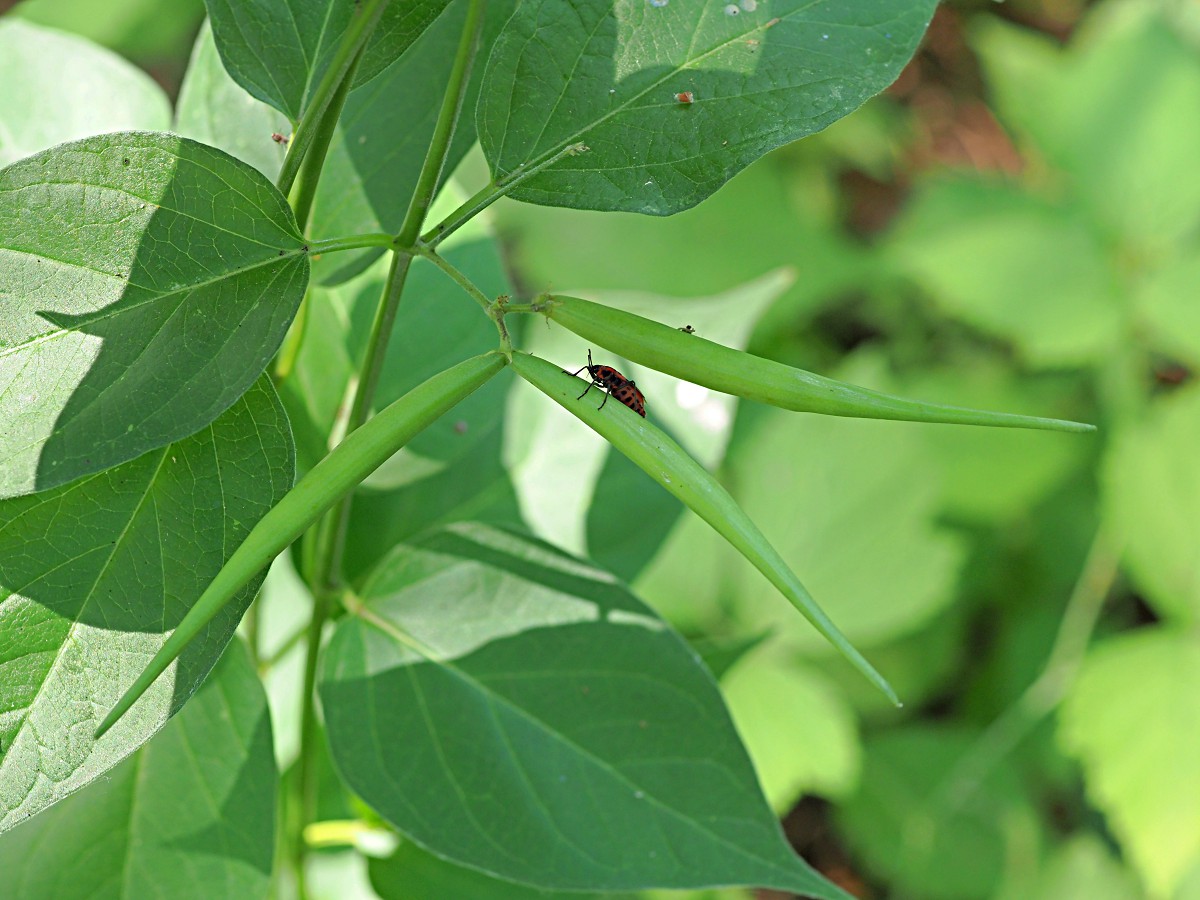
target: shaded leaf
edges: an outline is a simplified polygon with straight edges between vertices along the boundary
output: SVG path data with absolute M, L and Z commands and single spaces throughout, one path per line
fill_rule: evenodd
M 745 166 L 773 148 L 827 127 L 891 83 L 911 56 L 935 7 L 929 0 L 864 0 L 851 4 L 820 0 L 780 0 L 743 12 L 744 6 L 677 2 L 658 6 L 639 0 L 585 0 L 567 5 L 553 0 L 526 1 L 506 25 L 490 56 L 477 119 L 482 144 L 496 180 L 515 184 L 507 193 L 518 199 L 550 205 L 669 214 L 699 203 Z M 588 151 L 563 154 L 579 143 Z M 676 98 L 684 91 L 692 96 L 687 103 Z
M 390 857 L 382 859 L 374 858 L 369 861 L 370 884 L 383 900 L 444 900 L 449 897 L 468 898 L 472 900 L 567 900 L 636 900 L 633 896 L 608 893 L 544 891 L 491 877 L 479 871 L 463 867 L 437 857 L 414 844 L 405 841 Z
M 210 25 L 206 22 L 197 36 L 181 87 L 176 107 L 175 132 L 220 149 L 253 166 L 274 183 L 284 158 L 287 146 L 273 139 L 272 134 L 289 135 L 292 127 L 285 115 L 251 96 L 229 76 L 218 55 Z
M 276 773 L 271 746 L 271 725 L 265 697 L 244 646 L 236 642 L 228 648 L 192 702 L 151 741 L 111 771 L 104 780 L 94 783 L 0 838 L 0 869 L 4 870 L 6 889 L 21 897 L 92 898 L 99 896 L 135 900 L 151 896 L 236 899 L 268 896 L 273 861 Z
M 147 75 L 118 56 L 81 38 L 7 18 L 0 20 L 0 119 L 4 124 L 0 132 L 0 167 L 55 145 L 98 133 L 132 129 L 165 130 L 170 120 L 170 104 L 164 92 Z
M 8 828 L 81 788 L 133 752 L 183 706 L 221 654 L 260 582 L 249 584 L 188 649 L 177 665 L 111 733 L 97 743 L 91 735 L 102 715 L 164 641 L 258 519 L 283 496 L 292 483 L 294 467 L 286 416 L 265 377 L 216 421 L 196 435 L 75 483 L 34 495 L 0 501 L 0 675 L 0 829 Z
M 320 690 L 333 756 L 348 785 L 415 842 L 458 863 L 544 888 L 608 890 L 743 883 L 770 885 L 819 897 L 845 897 L 794 856 L 758 791 L 754 775 L 708 673 L 687 646 L 610 577 L 548 547 L 480 526 L 460 525 L 396 553 L 378 568 L 335 633 L 324 657 Z
M 1037 819 L 1012 770 L 1003 764 L 991 769 L 983 781 L 962 792 L 947 792 L 946 787 L 961 756 L 973 746 L 975 734 L 961 730 L 912 727 L 883 735 L 867 743 L 860 789 L 840 807 L 839 821 L 851 845 L 872 870 L 896 891 L 930 900 L 960 900 L 965 897 L 988 897 L 1003 880 L 1015 841 L 1028 853 L 1028 841 L 1037 836 Z
M 305 250 L 285 200 L 259 172 L 217 150 L 177 136 L 121 132 L 59 146 L 0 170 L 0 415 L 1 497 L 45 489 L 123 462 L 196 432 L 223 412 L 255 381 L 280 343 L 304 291 L 309 270 Z
M 854 712 L 844 698 L 818 675 L 795 664 L 787 655 L 767 649 L 741 660 L 722 681 L 722 692 L 739 733 L 756 765 L 763 791 L 774 810 L 783 817 L 806 792 L 828 798 L 844 796 L 855 784 L 861 763 L 861 753 Z

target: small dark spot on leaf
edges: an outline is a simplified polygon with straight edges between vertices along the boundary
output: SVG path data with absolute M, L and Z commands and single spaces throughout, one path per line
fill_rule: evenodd
M 130 165 L 130 159 L 127 157 L 122 159 L 122 163 L 125 167 L 126 166 Z

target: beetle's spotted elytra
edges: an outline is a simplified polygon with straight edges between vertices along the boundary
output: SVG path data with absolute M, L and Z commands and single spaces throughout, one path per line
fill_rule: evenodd
M 588 364 L 570 374 L 576 376 L 586 369 L 592 381 L 577 399 L 582 399 L 594 385 L 605 391 L 605 397 L 598 408 L 602 409 L 607 401 L 608 396 L 612 396 L 641 416 L 645 418 L 645 397 L 633 381 L 626 378 L 610 365 L 594 365 L 590 348 L 588 354 Z

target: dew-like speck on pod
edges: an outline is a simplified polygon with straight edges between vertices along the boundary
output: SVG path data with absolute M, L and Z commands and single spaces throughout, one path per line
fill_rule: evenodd
M 740 0 L 740 8 L 746 12 L 754 12 L 757 8 L 757 0 Z
M 648 0 L 649 4 L 653 7 L 658 8 L 662 8 L 667 6 L 670 0 Z
M 724 13 L 728 16 L 737 16 L 742 11 L 736 4 L 730 3 L 724 7 Z
M 829 39 L 829 35 L 827 34 L 822 34 L 821 36 L 821 40 L 827 40 Z

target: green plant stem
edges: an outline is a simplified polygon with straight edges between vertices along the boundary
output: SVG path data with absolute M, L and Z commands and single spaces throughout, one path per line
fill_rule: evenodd
M 507 297 L 501 297 L 492 301 L 463 273 L 445 259 L 429 248 L 420 247 L 417 252 L 434 264 L 453 280 L 473 299 L 478 303 L 497 327 L 500 337 L 501 349 L 506 352 L 512 352 L 512 343 L 503 317 L 508 312 Z
M 289 203 L 293 209 L 301 235 L 305 234 L 320 177 L 332 138 L 354 79 L 363 52 L 360 46 L 313 131 L 312 142 L 301 163 L 298 174 L 289 196 Z
M 354 61 L 365 44 L 390 0 L 366 0 L 357 16 L 351 21 L 334 56 L 312 96 L 292 136 L 276 185 L 285 195 L 290 193 L 304 159 L 315 140 L 326 112 L 344 81 L 352 81 Z
M 421 244 L 432 249 L 464 225 L 477 214 L 529 178 L 567 156 L 574 156 L 589 150 L 584 143 L 575 143 L 561 150 L 537 165 L 520 168 L 488 184 L 456 209 L 444 219 L 421 236 Z
M 487 0 L 471 0 L 437 123 L 403 225 L 398 233 L 387 281 L 373 321 L 347 425 L 347 435 L 365 423 L 371 409 L 402 293 L 413 257 L 412 249 L 435 193 L 454 132 L 479 41 Z M 337 588 L 352 496 L 352 492 L 323 517 L 318 527 L 310 585 L 314 596 L 314 607 L 307 634 L 301 722 L 301 747 L 296 780 L 298 814 L 292 824 L 294 863 L 302 897 L 303 893 L 304 828 L 314 819 L 316 792 L 316 746 L 317 726 L 315 692 L 317 668 L 321 639 Z
M 1119 543 L 1112 534 L 1102 529 L 1097 532 L 1068 602 L 1053 646 L 1040 675 L 1023 693 L 1020 698 L 995 719 L 949 772 L 930 796 L 929 809 L 940 815 L 965 803 L 997 764 L 1023 740 L 1041 720 L 1058 706 L 1079 670 L 1101 610 L 1117 574 L 1121 552 Z

